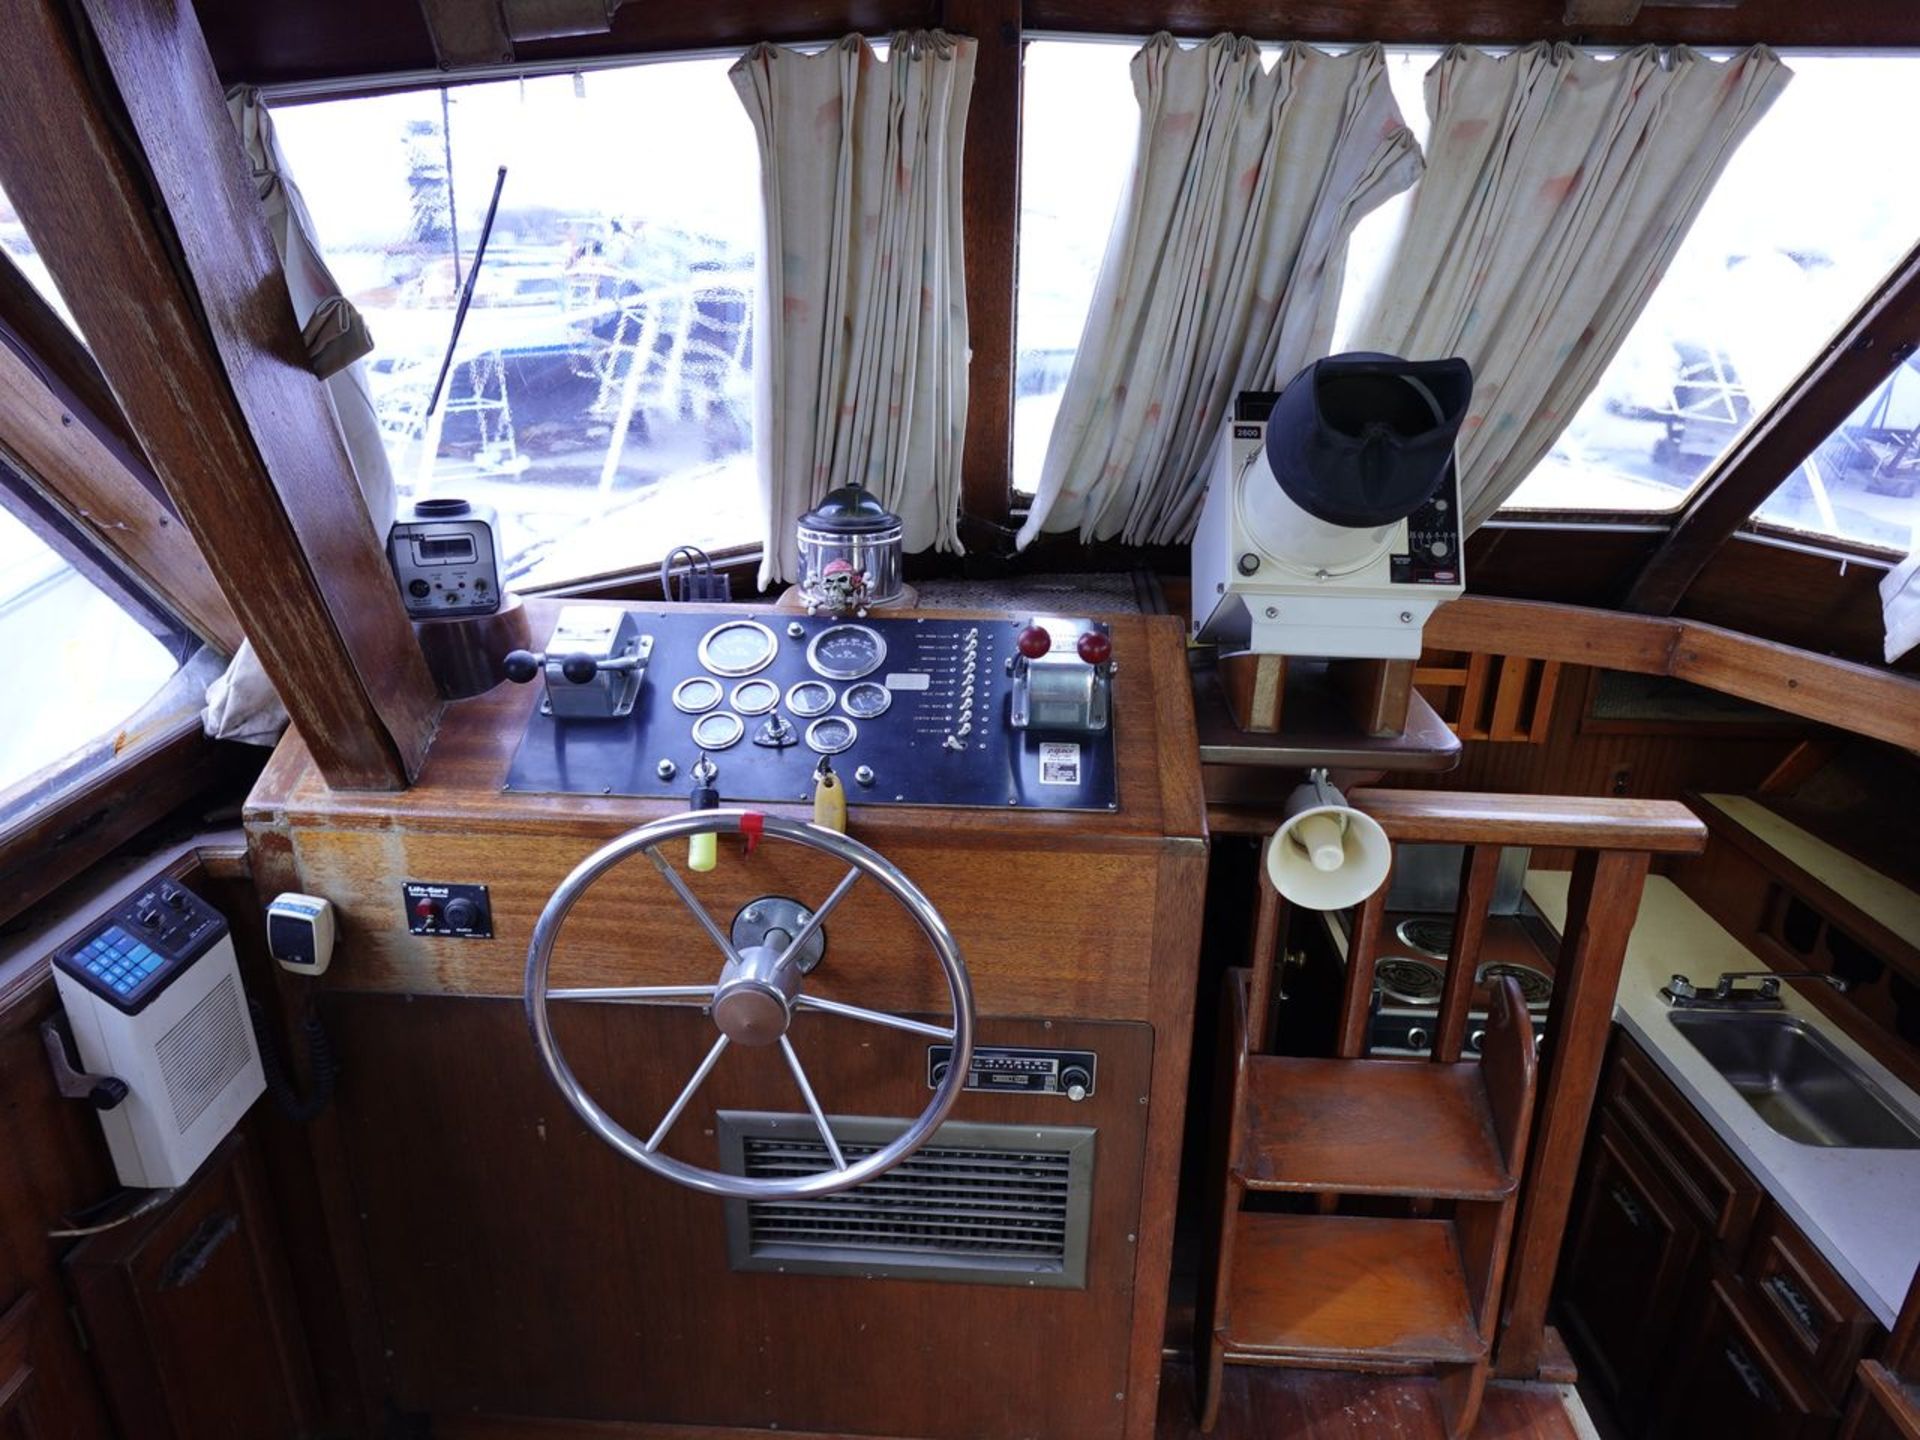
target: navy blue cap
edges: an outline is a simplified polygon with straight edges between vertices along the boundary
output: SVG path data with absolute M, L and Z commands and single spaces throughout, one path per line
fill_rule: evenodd
M 1325 523 L 1364 530 L 1390 524 L 1417 510 L 1439 489 L 1453 460 L 1453 448 L 1472 395 L 1472 372 L 1464 358 L 1412 361 L 1381 353 L 1355 352 L 1321 359 L 1302 370 L 1283 390 L 1267 422 L 1265 452 L 1272 474 L 1294 505 Z

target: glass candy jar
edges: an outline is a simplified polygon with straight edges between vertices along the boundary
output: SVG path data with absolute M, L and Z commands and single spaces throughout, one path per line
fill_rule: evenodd
M 859 485 L 848 485 L 832 491 L 799 519 L 796 529 L 800 587 L 809 613 L 864 615 L 870 609 L 898 602 L 902 595 L 903 522 Z

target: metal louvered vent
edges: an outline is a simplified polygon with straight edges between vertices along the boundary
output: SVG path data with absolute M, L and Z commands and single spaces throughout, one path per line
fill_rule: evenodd
M 1094 1132 L 1080 1128 L 948 1123 L 927 1145 L 892 1170 L 850 1190 L 814 1199 L 728 1201 L 729 1240 L 734 1268 L 1078 1288 L 1083 1287 Z M 809 1116 L 723 1113 L 720 1118 L 722 1167 L 732 1173 L 770 1179 L 817 1173 L 831 1164 Z M 838 1117 L 830 1122 L 849 1162 L 876 1152 L 905 1128 L 902 1121 Z
M 248 1063 L 250 1055 L 245 1036 L 245 1023 L 236 976 L 229 975 L 175 1022 L 157 1042 L 156 1052 L 180 1134 L 184 1134 L 207 1110 Z

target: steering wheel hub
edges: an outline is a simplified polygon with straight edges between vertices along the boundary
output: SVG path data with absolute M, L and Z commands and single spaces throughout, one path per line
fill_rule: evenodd
M 734 1043 L 754 1047 L 773 1044 L 786 1034 L 791 1020 L 793 1002 L 799 992 L 802 973 L 798 964 L 787 959 L 786 951 L 769 945 L 741 949 L 738 963 L 727 961 L 710 1011 L 717 1028 Z

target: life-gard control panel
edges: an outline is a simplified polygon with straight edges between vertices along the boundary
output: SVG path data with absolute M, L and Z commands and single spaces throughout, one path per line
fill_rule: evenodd
M 726 803 L 807 802 L 821 758 L 828 756 L 852 803 L 1065 810 L 1109 810 L 1117 803 L 1109 681 L 1115 664 L 1107 627 L 1098 621 L 1054 616 L 1013 618 L 825 617 L 704 612 L 688 607 L 685 613 L 596 612 L 608 634 L 598 653 L 565 653 L 566 635 L 581 632 L 582 616 L 565 610 L 546 653 L 516 652 L 507 669 L 512 679 L 542 679 L 547 693 L 533 711 L 509 772 L 510 791 L 684 798 L 703 759 L 717 770 L 713 783 Z M 631 706 L 582 704 L 602 690 Z

